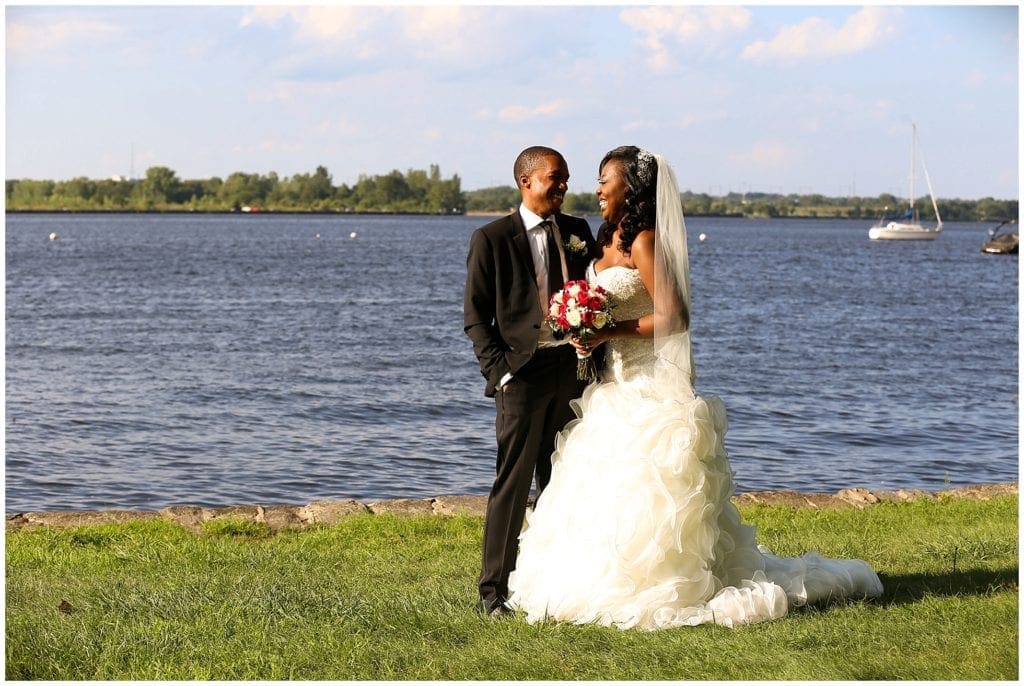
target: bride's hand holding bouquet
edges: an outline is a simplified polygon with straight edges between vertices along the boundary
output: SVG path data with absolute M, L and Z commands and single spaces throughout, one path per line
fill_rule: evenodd
M 566 282 L 563 289 L 552 295 L 546 320 L 557 340 L 570 336 L 578 357 L 577 378 L 581 380 L 592 381 L 596 379 L 596 370 L 591 356 L 594 340 L 606 338 L 603 334 L 615 324 L 610 309 L 607 290 L 598 285 L 592 285 L 584 280 Z

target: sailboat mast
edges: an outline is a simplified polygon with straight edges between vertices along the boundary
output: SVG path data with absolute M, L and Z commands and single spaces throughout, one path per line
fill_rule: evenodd
M 910 184 L 909 191 L 909 202 L 911 210 L 913 210 L 915 203 L 915 195 L 914 191 L 915 179 L 915 168 L 916 152 L 915 148 L 916 140 L 916 123 L 912 123 L 912 137 L 910 159 L 910 175 L 909 180 Z
M 936 218 L 937 224 L 935 231 L 937 232 L 941 231 L 943 225 L 942 222 L 934 192 L 930 179 L 925 157 L 923 150 L 922 153 L 922 166 L 924 171 L 926 182 Z

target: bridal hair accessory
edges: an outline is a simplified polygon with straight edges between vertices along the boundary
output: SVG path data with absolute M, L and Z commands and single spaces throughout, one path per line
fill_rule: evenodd
M 549 310 L 545 320 L 551 329 L 556 339 L 562 339 L 570 335 L 584 342 L 599 330 L 614 324 L 610 309 L 607 290 L 598 285 L 592 285 L 583 279 L 566 283 L 563 289 L 553 294 L 550 301 Z M 594 381 L 596 377 L 596 369 L 590 353 L 583 355 L 577 352 L 577 379 L 587 381 Z
M 637 154 L 637 176 L 642 186 L 648 186 L 653 185 L 657 168 L 657 163 L 653 154 L 641 148 Z

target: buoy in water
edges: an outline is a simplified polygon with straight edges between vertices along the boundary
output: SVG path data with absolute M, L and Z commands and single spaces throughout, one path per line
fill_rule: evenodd
M 320 235 L 318 232 L 315 236 L 316 239 L 320 239 Z
M 53 241 L 57 240 L 58 236 L 55 232 L 51 232 L 49 235 L 49 241 Z
M 700 242 L 704 242 L 706 240 L 707 236 L 705 233 L 701 233 L 698 237 Z
M 353 239 L 357 237 L 357 232 L 354 232 L 354 231 L 350 233 L 350 238 Z

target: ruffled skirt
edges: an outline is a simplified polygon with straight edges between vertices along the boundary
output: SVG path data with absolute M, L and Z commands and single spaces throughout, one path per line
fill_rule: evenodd
M 756 546 L 754 527 L 742 523 L 730 499 L 735 488 L 723 441 L 727 427 L 725 409 L 719 398 L 659 394 L 652 380 L 642 377 L 634 380 L 590 385 L 575 408 L 578 416 L 558 437 L 551 480 L 523 527 L 517 565 L 509 580 L 509 605 L 524 612 L 531 623 L 547 619 L 649 630 L 708 623 L 732 626 L 782 617 L 790 606 L 831 598 L 877 596 L 883 591 L 878 577 L 863 560 L 829 560 L 811 552 L 799 558 L 779 558 Z

